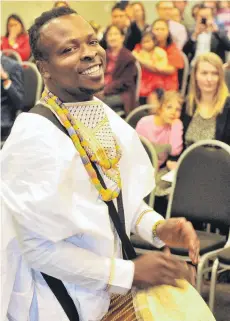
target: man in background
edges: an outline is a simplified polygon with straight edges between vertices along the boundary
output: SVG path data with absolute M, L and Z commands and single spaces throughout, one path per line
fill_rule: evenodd
M 215 21 L 212 8 L 201 5 L 198 10 L 196 18 L 196 26 L 190 38 L 186 43 L 183 50 L 188 57 L 190 62 L 200 55 L 208 52 L 212 52 L 218 54 L 224 63 L 226 59 L 226 52 L 230 50 L 230 41 L 228 38 L 225 30 L 219 28 Z
M 182 50 L 185 43 L 186 43 L 187 39 L 187 32 L 185 26 L 178 22 L 172 20 L 172 11 L 174 7 L 174 5 L 172 1 L 161 1 L 156 4 L 156 8 L 158 13 L 159 18 L 167 21 L 169 25 L 169 29 L 176 44 L 178 48 Z
M 24 95 L 23 71 L 21 66 L 15 61 L 6 56 L 0 51 L 1 59 L 1 63 L 0 67 L 1 75 L 1 141 L 5 141 L 7 137 L 8 137 L 16 117 L 17 113 L 22 107 Z

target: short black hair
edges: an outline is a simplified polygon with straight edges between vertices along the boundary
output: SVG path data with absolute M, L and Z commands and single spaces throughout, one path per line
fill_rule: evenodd
M 123 11 L 125 11 L 125 8 L 119 3 L 118 3 L 114 5 L 111 10 L 111 13 L 115 10 L 117 9 Z
M 9 35 L 9 30 L 8 25 L 10 20 L 13 19 L 17 21 L 21 24 L 22 28 L 22 33 L 20 34 L 25 34 L 26 32 L 22 19 L 16 14 L 12 14 L 7 18 L 6 27 L 6 32 L 5 37 L 8 37 Z
M 29 33 L 29 37 L 30 45 L 33 57 L 34 57 L 35 61 L 40 60 L 45 60 L 48 58 L 47 56 L 42 49 L 42 48 L 41 44 L 39 44 L 40 36 L 40 31 L 43 26 L 51 20 L 55 18 L 67 15 L 76 14 L 78 13 L 74 10 L 68 7 L 59 7 L 48 11 L 44 12 L 37 18 L 36 18 L 34 23 L 30 28 L 28 31 Z

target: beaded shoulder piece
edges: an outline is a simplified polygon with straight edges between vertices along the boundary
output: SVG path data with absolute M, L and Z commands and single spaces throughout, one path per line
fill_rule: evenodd
M 118 197 L 121 189 L 121 181 L 118 163 L 121 157 L 121 152 L 119 147 L 116 142 L 116 158 L 111 159 L 107 156 L 105 151 L 99 146 L 95 145 L 97 149 L 94 148 L 94 154 L 90 148 L 89 142 L 85 139 L 80 130 L 81 124 L 73 117 L 69 111 L 56 95 L 54 95 L 46 89 L 42 94 L 41 103 L 44 102 L 44 106 L 51 109 L 54 113 L 58 119 L 67 131 L 76 149 L 79 153 L 83 164 L 89 176 L 92 183 L 98 191 L 101 199 L 104 201 L 109 201 L 113 199 Z M 112 190 L 108 188 L 104 189 L 100 182 L 94 169 L 91 162 L 94 162 L 101 167 L 104 173 L 109 172 L 115 172 L 116 174 L 114 180 L 116 184 L 116 188 Z M 86 153 L 90 149 L 92 153 Z M 107 175 L 109 178 L 111 176 Z

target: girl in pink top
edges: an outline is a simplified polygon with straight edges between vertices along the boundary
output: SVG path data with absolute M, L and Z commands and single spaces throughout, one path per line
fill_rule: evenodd
M 154 107 L 154 115 L 145 116 L 137 123 L 136 130 L 139 135 L 143 136 L 153 143 L 157 151 L 160 147 L 165 147 L 165 151 L 158 153 L 159 167 L 161 167 L 167 163 L 167 165 L 170 169 L 170 163 L 171 162 L 167 161 L 169 155 L 175 156 L 180 154 L 183 148 L 183 125 L 180 119 L 182 107 L 183 100 L 179 93 L 172 91 L 165 92 L 159 88 L 155 92 L 158 98 L 158 102 Z

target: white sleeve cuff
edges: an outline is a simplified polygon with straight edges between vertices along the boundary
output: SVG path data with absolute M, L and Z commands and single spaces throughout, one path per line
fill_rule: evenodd
M 139 236 L 146 241 L 154 246 L 158 248 L 165 246 L 165 243 L 162 241 L 157 237 L 153 238 L 153 236 L 152 229 L 154 224 L 160 220 L 164 220 L 164 218 L 159 214 L 153 210 L 144 213 L 140 215 L 140 220 L 137 221 L 136 227 L 136 231 Z
M 131 289 L 133 281 L 134 275 L 134 264 L 131 260 L 129 261 L 115 258 L 111 260 L 110 275 L 108 283 L 107 290 L 111 293 L 119 294 L 124 295 Z

